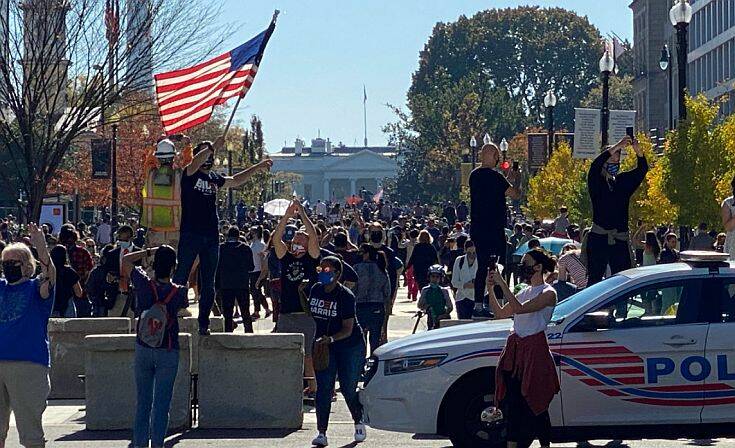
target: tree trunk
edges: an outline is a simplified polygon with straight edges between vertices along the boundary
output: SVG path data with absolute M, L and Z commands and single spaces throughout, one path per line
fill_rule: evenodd
M 31 189 L 29 189 L 28 201 L 26 209 L 26 221 L 28 222 L 39 223 L 41 211 L 42 206 L 44 197 L 44 189 L 42 186 L 38 186 L 34 185 Z

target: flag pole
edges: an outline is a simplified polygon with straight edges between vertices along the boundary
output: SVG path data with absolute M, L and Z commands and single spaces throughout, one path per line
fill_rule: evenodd
M 226 138 L 238 108 L 243 97 L 245 92 L 243 94 L 239 95 L 236 103 L 230 116 L 226 126 L 223 134 L 223 138 Z M 271 23 L 269 27 L 271 33 L 275 26 L 277 19 L 278 15 L 280 14 L 280 10 L 274 10 Z M 261 56 L 267 42 L 270 36 L 269 34 L 261 49 Z

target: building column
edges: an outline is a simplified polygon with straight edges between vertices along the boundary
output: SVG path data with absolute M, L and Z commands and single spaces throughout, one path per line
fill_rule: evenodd
M 357 191 L 356 190 L 356 180 L 355 178 L 351 178 L 350 181 L 350 194 L 352 195 L 356 195 Z
M 325 202 L 330 200 L 331 198 L 330 185 L 330 179 L 326 178 L 324 179 L 323 188 L 323 192 L 324 196 L 323 199 Z

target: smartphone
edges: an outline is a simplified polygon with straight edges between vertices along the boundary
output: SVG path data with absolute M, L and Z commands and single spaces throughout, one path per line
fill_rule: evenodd
M 496 255 L 492 255 L 489 257 L 488 264 L 488 271 L 492 272 L 496 270 L 499 259 L 500 258 Z
M 632 127 L 626 127 L 626 134 L 633 140 L 635 140 L 635 136 L 634 127 L 630 126 Z
M 519 168 L 519 163 L 518 161 L 514 161 L 513 164 L 513 170 L 515 171 L 519 171 L 520 167 Z

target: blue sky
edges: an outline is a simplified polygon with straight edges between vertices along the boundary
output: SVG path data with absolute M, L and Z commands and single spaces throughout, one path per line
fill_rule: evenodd
M 586 16 L 605 34 L 611 31 L 632 41 L 632 15 L 627 0 L 541 0 L 534 1 L 483 0 L 224 0 L 222 23 L 236 24 L 237 32 L 222 50 L 228 50 L 248 40 L 267 26 L 274 8 L 282 11 L 277 28 L 270 42 L 253 87 L 241 105 L 237 115 L 237 120 L 246 121 L 254 112 L 262 118 L 267 148 L 270 152 L 278 152 L 285 142 L 292 146 L 295 138 L 300 137 L 309 142 L 320 131 L 322 137 L 330 137 L 335 144 L 341 141 L 348 145 L 362 144 L 363 132 L 362 96 L 363 83 L 367 89 L 368 138 L 371 145 L 385 144 L 386 138 L 380 129 L 395 118 L 385 104 L 405 105 L 405 96 L 418 62 L 418 54 L 428 39 L 436 22 L 449 22 L 484 9 L 522 5 L 561 6 Z

